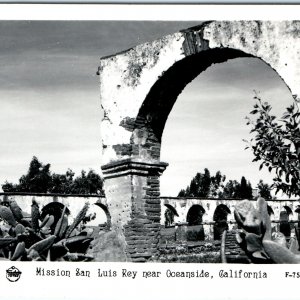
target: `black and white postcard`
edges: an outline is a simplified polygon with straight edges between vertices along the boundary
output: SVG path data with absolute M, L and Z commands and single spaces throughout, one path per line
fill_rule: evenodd
M 300 277 L 297 266 L 300 262 L 300 103 L 300 19 L 298 6 L 232 5 L 20 5 L 0 4 L 0 93 L 1 113 L 0 138 L 0 280 L 5 299 L 168 299 L 290 299 L 297 299 L 297 281 Z

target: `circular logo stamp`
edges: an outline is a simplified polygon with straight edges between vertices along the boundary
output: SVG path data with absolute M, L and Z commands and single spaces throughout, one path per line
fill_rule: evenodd
M 20 270 L 13 266 L 12 267 L 6 270 L 6 277 L 9 281 L 14 282 L 18 281 L 20 277 L 22 272 Z

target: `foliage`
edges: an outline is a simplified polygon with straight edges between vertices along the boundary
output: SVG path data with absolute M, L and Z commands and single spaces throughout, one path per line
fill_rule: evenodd
M 218 198 L 245 199 L 245 198 L 249 199 L 253 198 L 252 194 L 252 190 L 251 183 L 244 178 L 246 177 L 243 176 L 240 183 L 235 180 L 229 180 L 225 185 L 226 176 L 221 174 L 218 170 L 214 176 L 210 176 L 209 169 L 205 168 L 203 173 L 197 173 L 195 177 L 192 180 L 189 186 L 185 189 L 180 190 L 178 197 L 201 197 Z
M 257 201 L 257 208 L 255 208 L 251 202 L 247 200 L 244 200 L 238 203 L 235 208 L 234 215 L 238 225 L 241 229 L 237 232 L 237 241 L 242 248 L 253 263 L 300 263 L 299 238 L 297 229 L 295 229 L 297 240 L 295 238 L 291 238 L 290 245 L 288 249 L 285 237 L 282 233 L 275 232 L 272 234 L 271 222 L 267 207 L 267 203 L 264 198 L 259 197 Z
M 224 176 L 218 171 L 215 176 L 211 176 L 209 171 L 206 167 L 203 173 L 197 173 L 193 179 L 191 180 L 190 184 L 185 190 L 181 190 L 178 195 L 180 197 L 213 197 L 211 196 L 217 197 L 220 192 L 220 188 L 225 180 L 225 176 Z
M 260 180 L 257 186 L 259 195 L 263 198 L 267 200 L 271 200 L 272 199 L 271 190 L 271 186 L 268 184 L 263 182 L 263 180 Z
M 87 202 L 72 223 L 68 226 L 68 220 L 67 207 L 56 201 L 47 205 L 48 211 L 44 206 L 44 210 L 40 211 L 38 203 L 33 198 L 31 210 L 31 219 L 25 218 L 21 209 L 14 200 L 3 201 L 0 206 L 0 260 L 41 261 L 88 261 L 94 258 L 86 253 L 93 238 L 92 236 L 93 232 L 78 226 L 85 218 L 89 206 Z
M 75 178 L 75 173 L 70 169 L 67 170 L 65 174 L 50 173 L 50 164 L 43 165 L 34 155 L 30 164 L 27 174 L 22 176 L 19 180 L 19 184 L 14 184 L 7 182 L 1 186 L 4 192 L 22 192 L 45 193 L 77 194 L 97 194 L 104 195 L 102 178 L 91 169 L 87 174 L 83 169 L 80 175 Z
M 217 198 L 223 197 L 222 196 L 224 188 L 224 183 L 226 179 L 226 176 L 221 174 L 220 170 L 219 172 L 218 170 L 215 175 L 211 177 L 210 193 L 210 197 Z
M 294 96 L 294 102 L 291 106 L 287 107 L 285 112 L 279 120 L 271 114 L 271 107 L 267 102 L 263 102 L 260 97 L 255 96 L 256 102 L 250 114 L 257 116 L 255 120 L 247 117 L 247 125 L 253 126 L 250 132 L 255 136 L 248 142 L 249 146 L 245 148 L 251 148 L 255 158 L 252 160 L 261 162 L 259 169 L 266 167 L 270 172 L 274 169 L 276 176 L 273 184 L 276 189 L 276 193 L 281 190 L 289 196 L 293 195 L 300 196 L 300 113 L 298 105 L 299 101 Z
M 66 173 L 67 174 L 59 174 L 53 173 L 52 176 L 52 182 L 50 190 L 51 193 L 59 193 L 72 194 L 72 187 L 74 179 L 73 180 L 75 173 L 70 169 L 68 169 Z
M 238 198 L 245 199 L 251 199 L 253 198 L 252 193 L 252 187 L 250 182 L 249 181 L 247 182 L 244 176 L 241 179 L 241 181 L 238 193 L 239 193 Z
M 31 161 L 26 175 L 21 176 L 19 180 L 19 184 L 14 185 L 14 184 L 6 182 L 2 187 L 3 191 L 7 192 L 10 191 L 23 192 L 27 192 L 46 193 L 50 186 L 51 181 L 50 168 L 50 164 L 43 165 L 38 159 L 34 156 Z
M 234 180 L 229 180 L 226 184 L 224 188 L 223 197 L 229 199 L 233 199 L 238 198 L 239 194 L 239 185 L 240 185 L 238 181 Z

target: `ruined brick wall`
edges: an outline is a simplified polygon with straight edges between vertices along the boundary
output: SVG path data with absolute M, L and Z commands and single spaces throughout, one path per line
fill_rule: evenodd
M 213 21 L 163 37 L 158 40 L 143 44 L 118 54 L 102 58 L 100 62 L 99 71 L 101 104 L 104 116 L 101 125 L 103 152 L 102 162 L 104 165 L 110 162 L 126 158 L 133 158 L 151 161 L 159 161 L 160 138 L 167 118 L 178 96 L 187 84 L 212 64 L 239 57 L 252 56 L 261 59 L 273 68 L 285 82 L 293 94 L 300 94 L 299 79 L 300 75 L 298 54 L 300 50 L 299 39 L 300 26 L 298 21 L 273 22 L 269 21 Z
M 90 206 L 94 206 L 95 204 L 99 203 L 105 208 L 107 205 L 105 197 L 87 195 L 85 196 L 82 195 L 78 196 L 69 195 L 67 196 L 62 195 L 32 194 L 12 194 L 0 193 L 0 202 L 5 201 L 11 200 L 15 200 L 24 212 L 30 215 L 31 211 L 32 198 L 36 200 L 40 207 L 40 209 L 46 205 L 51 202 L 59 202 L 65 205 L 69 208 L 70 212 L 70 217 L 74 219 L 82 208 L 85 202 L 89 202 Z
M 112 227 L 120 238 L 120 244 L 127 259 L 141 261 L 145 260 L 156 253 L 157 227 L 160 222 L 159 209 L 159 186 L 157 182 L 166 165 L 160 162 L 161 137 L 169 114 L 178 96 L 189 82 L 213 64 L 222 62 L 239 57 L 257 57 L 274 69 L 285 82 L 293 94 L 300 95 L 300 64 L 299 60 L 300 46 L 300 22 L 246 21 L 212 21 L 164 37 L 155 41 L 143 44 L 118 54 L 101 58 L 99 67 L 100 93 L 101 106 L 103 114 L 101 125 L 102 149 L 102 167 L 105 178 L 104 187 L 108 204 L 114 211 L 112 218 Z M 214 203 L 204 203 L 211 206 L 206 211 L 211 213 Z M 233 204 L 229 203 L 230 211 Z M 152 186 L 154 179 L 156 186 Z

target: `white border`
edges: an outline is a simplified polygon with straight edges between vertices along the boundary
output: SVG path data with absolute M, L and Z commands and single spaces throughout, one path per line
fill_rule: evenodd
M 0 273 L 1 299 L 73 299 L 85 299 L 118 300 L 122 299 L 139 300 L 173 300 L 220 299 L 224 300 L 265 299 L 299 299 L 299 278 L 285 278 L 285 271 L 291 271 L 300 272 L 300 268 L 296 265 L 252 265 L 164 264 L 100 263 L 42 263 L 0 262 Z M 300 19 L 300 6 L 296 5 L 249 5 L 245 6 L 237 5 L 185 5 L 53 5 L 32 5 L 0 4 L 0 20 L 170 20 L 176 21 L 227 20 L 277 20 Z M 126 279 L 121 277 L 101 279 L 97 277 L 97 268 L 117 270 L 120 275 L 123 267 L 130 270 L 136 270 L 140 273 L 147 270 L 160 271 L 164 274 L 167 269 L 186 271 L 205 270 L 214 275 L 214 279 L 192 279 L 178 278 L 168 279 L 164 276 L 160 278 L 145 279 L 139 276 L 135 279 Z M 37 267 L 69 270 L 74 274 L 77 267 L 91 271 L 92 278 L 85 278 L 39 277 L 35 276 Z M 221 269 L 231 270 L 258 271 L 265 271 L 268 275 L 268 279 L 219 279 L 218 274 Z M 20 280 L 14 283 L 8 282 L 5 277 L 5 270 L 13 265 L 17 266 L 22 272 Z
M 158 20 L 175 21 L 220 20 L 276 20 L 299 19 L 300 15 L 300 5 L 135 5 L 131 4 L 127 5 L 97 4 L 84 5 L 72 4 L 0 4 L 0 19 L 5 20 L 150 20 L 154 21 Z

